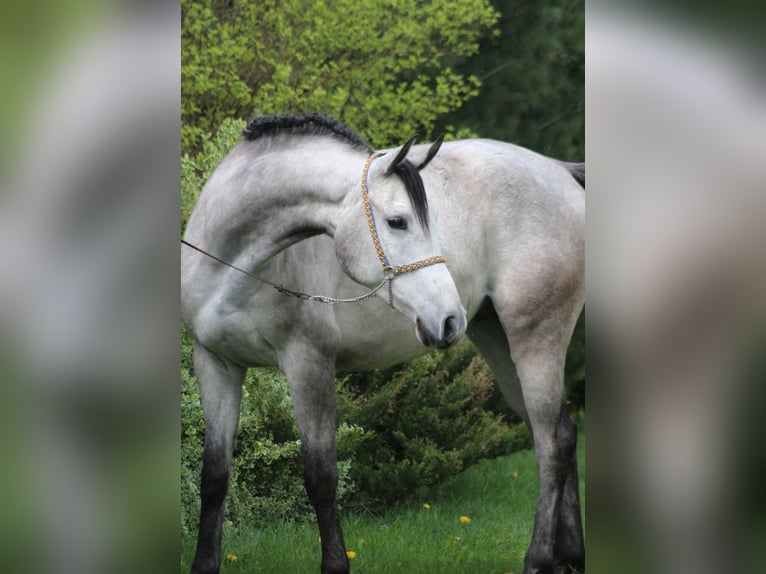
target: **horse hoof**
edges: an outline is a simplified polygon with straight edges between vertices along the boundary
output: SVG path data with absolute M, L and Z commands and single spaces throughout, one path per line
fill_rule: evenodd
M 567 560 L 560 560 L 555 563 L 553 570 L 553 574 L 585 574 L 585 566 L 584 559 L 580 558 Z
M 553 566 L 549 564 L 544 564 L 534 563 L 532 564 L 526 563 L 522 574 L 560 574 L 558 570 L 554 570 Z
M 348 561 L 334 564 L 322 563 L 321 574 L 349 574 L 350 568 Z

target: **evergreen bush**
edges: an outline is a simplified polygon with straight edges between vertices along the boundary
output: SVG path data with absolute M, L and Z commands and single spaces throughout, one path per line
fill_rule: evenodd
M 531 445 L 526 427 L 515 417 L 485 409 L 486 404 L 499 393 L 488 368 L 467 340 L 452 349 L 430 354 L 398 368 L 350 375 L 340 382 L 340 415 L 345 421 L 365 430 L 366 436 L 351 455 L 351 477 L 357 487 L 350 504 L 361 504 L 374 509 L 438 483 L 482 459 L 506 454 Z

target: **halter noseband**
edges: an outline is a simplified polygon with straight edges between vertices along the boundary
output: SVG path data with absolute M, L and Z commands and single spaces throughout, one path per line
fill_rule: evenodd
M 369 169 L 373 161 L 378 157 L 385 153 L 377 150 L 369 156 L 364 166 L 361 177 L 361 187 L 362 199 L 366 217 L 368 222 L 370 232 L 374 246 L 384 271 L 384 276 L 389 282 L 389 303 L 392 307 L 392 297 L 390 291 L 390 282 L 395 276 L 414 271 L 433 265 L 440 263 L 446 263 L 446 258 L 442 255 L 434 256 L 405 265 L 399 266 L 395 266 L 391 265 L 384 251 L 381 243 L 368 197 L 367 177 Z

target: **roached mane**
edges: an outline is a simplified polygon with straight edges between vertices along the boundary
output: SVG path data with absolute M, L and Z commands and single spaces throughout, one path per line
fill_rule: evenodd
M 373 151 L 367 142 L 347 126 L 332 117 L 318 113 L 310 112 L 311 113 L 271 115 L 256 117 L 250 120 L 242 133 L 247 140 L 254 140 L 264 136 L 286 133 L 291 135 L 324 136 L 330 136 L 350 144 L 354 147 L 369 153 Z
M 331 137 L 350 144 L 354 148 L 369 154 L 373 151 L 367 142 L 349 127 L 337 120 L 329 116 L 313 112 L 308 113 L 271 115 L 256 117 L 250 120 L 242 133 L 246 140 L 255 140 L 262 137 L 281 134 L 313 136 Z M 427 232 L 429 228 L 428 207 L 426 194 L 422 180 L 417 169 L 412 163 L 405 159 L 394 168 L 394 172 L 403 182 L 417 220 Z

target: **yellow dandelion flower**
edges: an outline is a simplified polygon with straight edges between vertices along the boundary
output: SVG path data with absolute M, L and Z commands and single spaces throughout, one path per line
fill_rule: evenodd
M 462 515 L 464 516 L 460 516 L 460 522 L 466 524 L 471 522 L 471 520 L 468 516 Z
M 517 471 L 513 471 L 511 474 L 514 479 L 518 478 L 519 473 Z
M 459 542 L 461 540 L 461 536 L 454 536 L 453 539 L 455 542 Z
M 230 553 L 226 555 L 226 559 L 230 562 L 234 562 L 238 559 L 236 555 Z
M 347 557 L 350 559 L 352 559 L 356 557 L 356 553 L 354 551 L 350 551 L 350 550 L 346 552 Z
M 423 503 L 423 508 L 426 509 L 430 509 L 431 505 L 428 503 Z

